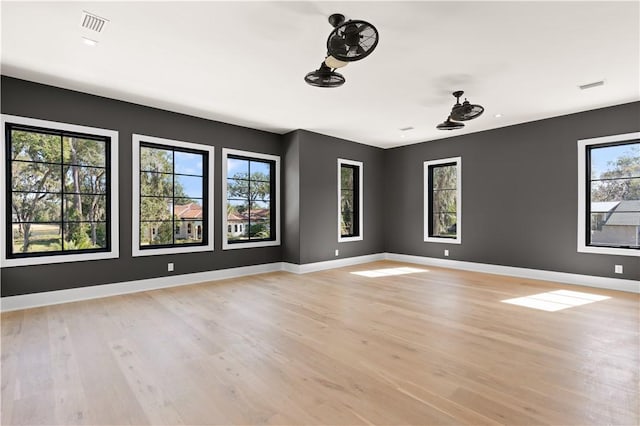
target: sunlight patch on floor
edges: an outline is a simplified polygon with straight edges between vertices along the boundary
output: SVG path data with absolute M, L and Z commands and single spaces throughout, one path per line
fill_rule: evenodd
M 353 274 L 372 278 L 377 277 L 389 276 L 416 273 L 425 272 L 429 272 L 429 270 L 417 268 L 407 267 L 399 267 L 395 268 L 387 268 L 381 269 L 351 272 Z
M 611 297 L 581 292 L 565 290 L 557 290 L 555 291 L 547 292 L 524 297 L 502 300 L 503 303 L 507 303 L 546 311 L 552 312 L 609 299 Z

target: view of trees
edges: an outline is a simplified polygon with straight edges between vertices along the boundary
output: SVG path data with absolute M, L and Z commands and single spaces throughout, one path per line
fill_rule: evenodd
M 432 198 L 432 206 L 431 210 L 432 218 L 432 226 L 431 235 L 435 236 L 450 237 L 456 237 L 457 233 L 457 165 L 443 165 L 441 166 L 431 166 Z
M 13 241 L 13 253 L 78 250 L 104 248 L 107 244 L 107 175 L 106 154 L 107 144 L 102 140 L 85 139 L 62 134 L 47 134 L 34 131 L 12 129 L 11 134 L 11 198 Z
M 235 162 L 236 170 L 230 171 L 227 180 L 227 220 L 231 227 L 227 234 L 228 241 L 236 241 L 258 239 L 267 239 L 271 237 L 270 220 L 270 210 L 271 188 L 270 180 L 271 166 L 268 162 L 230 158 L 229 162 Z M 242 225 L 237 228 L 234 225 Z
M 597 176 L 595 171 L 592 172 L 592 176 L 591 201 L 596 202 L 631 200 L 640 200 L 640 143 L 629 144 L 625 153 L 608 162 L 606 171 Z M 611 148 L 603 147 L 595 150 L 606 150 Z
M 341 197 L 340 201 L 341 215 L 341 221 L 340 226 L 342 236 L 353 236 L 355 232 L 355 216 L 356 212 L 355 201 L 355 178 L 356 168 L 342 165 L 340 170 L 341 174 Z
M 203 196 L 202 154 L 187 153 L 155 147 L 142 146 L 140 150 L 140 245 L 162 245 L 201 242 L 202 238 L 202 231 L 199 236 L 195 230 L 199 225 L 202 230 L 202 218 L 191 222 L 192 233 L 180 232 L 182 226 L 187 230 L 188 224 L 175 214 L 174 207 L 194 203 L 193 209 L 202 209 Z

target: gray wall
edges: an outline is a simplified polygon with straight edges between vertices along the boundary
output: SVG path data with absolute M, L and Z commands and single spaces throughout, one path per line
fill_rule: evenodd
M 282 136 L 2 76 L 2 113 L 111 129 L 119 131 L 120 229 L 120 259 L 8 268 L 1 269 L 2 296 L 6 296 L 166 276 L 166 262 L 175 262 L 175 274 L 180 274 L 283 261 L 300 264 L 336 259 L 333 251 L 340 249 L 340 258 L 387 252 L 443 258 L 443 249 L 450 249 L 450 259 L 601 276 L 640 279 L 640 264 L 637 257 L 612 256 L 576 253 L 577 206 L 577 140 L 640 130 L 640 103 L 628 104 L 483 132 L 386 150 L 302 130 Z M 137 133 L 216 146 L 214 186 L 214 252 L 132 258 L 131 253 L 131 133 Z M 226 251 L 221 250 L 221 151 L 223 147 L 280 155 L 282 159 L 282 246 Z M 423 161 L 453 156 L 463 156 L 463 233 L 461 246 L 423 242 Z M 356 160 L 364 162 L 364 241 L 337 243 L 337 158 Z M 613 274 L 613 264 L 624 264 L 625 275 Z
M 298 130 L 299 156 L 299 263 L 303 264 L 329 260 L 384 252 L 384 173 L 384 164 L 385 150 L 304 130 Z M 363 241 L 338 242 L 337 158 L 349 159 L 363 162 Z M 339 256 L 335 257 L 335 249 L 339 249 Z
M 577 140 L 640 130 L 640 102 L 632 103 L 482 132 L 386 150 L 386 219 L 394 227 L 387 227 L 386 252 L 443 258 L 444 249 L 450 249 L 450 259 L 527 268 L 630 279 L 640 279 L 640 263 L 638 257 L 577 253 Z M 423 238 L 423 161 L 454 156 L 462 156 L 462 244 L 424 243 Z M 624 264 L 624 275 L 613 274 L 614 264 Z
M 281 135 L 226 124 L 44 85 L 2 76 L 1 113 L 110 129 L 119 131 L 120 233 L 120 259 L 5 268 L 1 270 L 2 296 L 6 296 L 166 276 L 168 262 L 175 262 L 175 274 L 181 274 L 282 261 L 282 247 L 270 247 L 223 251 L 221 247 L 221 156 L 223 147 L 281 155 Z M 131 137 L 132 133 L 136 133 L 215 146 L 214 193 L 214 252 L 154 256 L 131 258 Z

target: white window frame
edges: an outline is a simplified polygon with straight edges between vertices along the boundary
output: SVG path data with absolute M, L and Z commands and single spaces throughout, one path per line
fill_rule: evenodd
M 214 206 L 214 181 L 214 158 L 215 150 L 213 146 L 144 135 L 140 134 L 132 134 L 132 257 L 201 252 L 214 251 L 214 246 Z M 203 151 L 208 152 L 207 187 L 207 226 L 207 245 L 176 247 L 152 248 L 140 249 L 140 145 L 142 141 L 172 147 Z
M 462 244 L 462 157 L 453 157 L 441 159 L 425 161 L 423 170 L 424 176 L 424 189 L 423 193 L 424 199 L 424 241 L 449 244 Z M 429 167 L 448 163 L 455 163 L 457 174 L 456 196 L 457 200 L 456 223 L 456 238 L 433 237 L 429 235 L 429 222 L 431 219 L 431 207 L 429 204 L 429 193 L 431 186 Z
M 363 192 L 363 162 L 338 158 L 337 161 L 337 191 L 338 199 L 337 206 L 338 230 L 337 228 L 338 236 L 338 243 L 343 242 L 362 241 L 363 239 Z M 346 165 L 350 165 L 358 167 L 359 180 L 359 188 L 358 209 L 359 217 L 358 215 L 359 224 L 358 235 L 349 237 L 343 237 L 341 234 L 341 188 L 341 168 L 343 164 Z
M 276 246 L 280 246 L 280 156 L 226 148 L 222 148 L 222 155 L 222 244 L 223 250 L 227 250 L 251 248 L 259 247 Z M 250 242 L 229 243 L 227 237 L 227 164 L 229 155 L 234 155 L 258 159 L 273 161 L 275 162 L 275 221 L 276 227 L 274 240 Z
M 6 136 L 6 124 L 19 124 L 30 126 L 108 137 L 110 138 L 110 209 L 108 213 L 110 222 L 110 251 L 95 253 L 58 254 L 49 256 L 45 254 L 35 257 L 9 259 L 7 251 L 7 238 L 13 237 L 6 235 L 8 226 L 7 221 L 11 221 L 11 217 L 6 217 L 7 199 L 7 181 L 5 172 L 0 173 L 0 209 L 3 219 L 0 234 L 0 258 L 2 267 L 24 266 L 97 260 L 118 258 L 119 254 L 118 173 L 118 132 L 113 130 L 77 125 L 66 123 L 2 114 L 0 120 L 2 128 L 0 156 L 0 162 L 5 168 L 7 163 L 6 152 L 7 141 Z
M 640 132 L 629 133 L 593 138 L 578 140 L 578 198 L 577 221 L 577 252 L 603 254 L 625 256 L 640 256 L 640 250 L 636 249 L 611 247 L 589 246 L 586 243 L 586 234 L 585 236 L 587 207 L 586 203 L 587 199 L 586 189 L 587 177 L 586 175 L 587 171 L 587 148 L 591 146 L 596 145 L 636 140 L 640 139 Z

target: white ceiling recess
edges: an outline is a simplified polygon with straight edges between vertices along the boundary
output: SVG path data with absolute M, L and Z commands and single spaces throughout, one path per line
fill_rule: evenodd
M 225 122 L 281 133 L 300 128 L 380 147 L 390 147 L 490 129 L 538 119 L 640 100 L 640 2 L 454 2 L 46 2 L 1 2 L 2 34 L 1 66 L 3 74 Z M 326 18 L 336 12 L 373 23 L 380 32 L 379 45 L 371 55 L 340 70 L 347 80 L 344 86 L 332 90 L 305 85 L 303 76 L 318 67 L 326 52 L 326 39 L 331 29 Z M 436 130 L 435 126 L 446 118 L 454 101 L 451 92 L 462 89 L 471 102 L 485 106 L 485 114 L 453 133 Z M 89 37 L 80 24 L 83 10 L 109 21 L 102 31 Z M 606 83 L 583 91 L 578 86 L 602 80 Z M 89 47 L 81 37 L 93 38 L 98 44 Z

